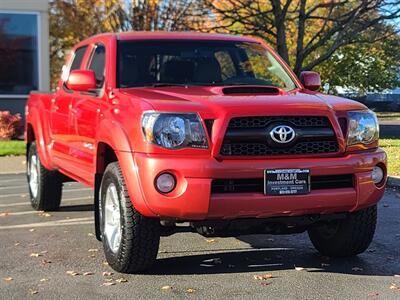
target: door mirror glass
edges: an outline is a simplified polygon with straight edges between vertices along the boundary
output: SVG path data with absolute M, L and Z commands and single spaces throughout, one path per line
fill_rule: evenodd
M 71 71 L 68 79 L 66 83 L 67 87 L 72 90 L 77 91 L 81 91 L 85 92 L 96 89 L 96 79 L 94 71 L 90 70 L 74 70 L 72 71 Z
M 316 91 L 320 88 L 321 84 L 321 79 L 319 74 L 315 72 L 309 71 L 305 71 L 301 73 L 300 78 L 301 81 L 304 87 L 309 90 Z

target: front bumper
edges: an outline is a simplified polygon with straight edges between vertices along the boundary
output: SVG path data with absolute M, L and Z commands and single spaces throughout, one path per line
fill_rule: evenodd
M 386 165 L 386 153 L 379 148 L 372 152 L 354 153 L 340 157 L 320 158 L 249 160 L 227 160 L 219 161 L 212 157 L 189 157 L 135 153 L 132 170 L 124 172 L 127 182 L 130 196 L 136 208 L 143 214 L 150 217 L 174 218 L 182 220 L 230 219 L 243 218 L 264 218 L 276 216 L 294 216 L 310 214 L 326 214 L 338 212 L 351 212 L 377 203 L 383 197 L 386 182 L 378 188 L 371 179 L 371 172 L 374 166 L 380 163 Z M 266 168 L 302 168 L 311 169 L 311 176 L 353 174 L 355 179 L 354 188 L 346 188 L 313 190 L 308 195 L 267 196 L 262 193 L 233 193 L 215 194 L 211 193 L 211 183 L 213 179 L 260 178 Z M 177 179 L 177 185 L 174 191 L 167 195 L 160 194 L 154 187 L 154 180 L 157 175 L 166 171 L 173 173 Z M 132 153 L 124 153 L 123 156 L 132 155 Z M 137 177 L 135 180 L 127 176 Z

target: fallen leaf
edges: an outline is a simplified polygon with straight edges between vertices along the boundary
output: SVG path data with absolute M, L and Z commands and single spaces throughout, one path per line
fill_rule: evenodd
M 83 276 L 89 276 L 95 274 L 92 272 L 85 272 L 84 271 Z
M 268 282 L 261 282 L 261 285 L 266 286 L 270 285 L 270 283 Z
M 40 254 L 45 254 L 49 252 L 45 250 L 43 251 L 41 251 Z
M 75 276 L 80 275 L 78 272 L 72 271 L 67 271 L 66 274 L 71 276 Z
M 94 249 L 89 249 L 88 252 L 98 252 L 98 249 L 96 248 Z
M 109 282 L 105 282 L 100 286 L 111 286 L 117 284 L 114 282 L 107 281 Z
M 214 239 L 206 239 L 207 244 L 208 243 L 213 243 L 217 241 Z
M 15 246 L 19 246 L 20 244 L 21 243 L 17 242 L 13 245 Z
M 192 288 L 189 288 L 185 291 L 188 293 L 194 293 L 196 290 Z
M 104 260 L 103 265 L 108 266 L 109 265 L 107 261 L 105 261 Z
M 39 211 L 38 216 L 43 217 L 51 217 L 51 214 L 46 212 L 40 212 Z
M 164 290 L 171 290 L 172 288 L 172 286 L 166 285 L 164 286 L 162 286 L 161 289 Z
M 8 282 L 13 280 L 13 278 L 11 277 L 6 277 L 4 278 L 3 279 L 3 280 Z
M 128 280 L 124 278 L 118 278 L 120 279 L 116 279 L 116 282 L 120 283 L 124 283 L 128 282 Z
M 305 268 L 301 267 L 296 267 L 295 265 L 295 270 L 298 271 L 305 271 Z
M 259 280 L 265 280 L 273 278 L 273 275 L 269 273 L 261 275 L 254 275 L 254 279 Z
M 31 295 L 38 294 L 38 291 L 33 289 L 29 289 L 29 291 Z
M 357 271 L 363 271 L 363 268 L 358 267 L 353 267 L 352 270 L 353 271 L 359 272 Z
M 43 265 L 52 263 L 52 261 L 43 259 L 42 262 Z
M 390 289 L 395 290 L 396 290 L 400 289 L 400 286 L 399 288 L 396 284 L 392 283 L 390 287 Z
M 43 278 L 39 280 L 41 281 L 39 282 L 47 282 L 49 280 L 45 278 Z
M 94 234 L 92 233 L 88 233 L 88 236 L 94 236 Z
M 367 296 L 370 297 L 375 297 L 379 295 L 379 293 L 375 292 L 369 292 Z
M 32 228 L 33 229 L 29 229 L 30 232 L 34 232 L 36 230 Z
M 105 271 L 101 274 L 104 276 L 110 276 L 114 274 L 111 272 Z
M 32 253 L 31 252 L 30 257 L 39 257 L 43 255 L 39 253 L 38 253 Z
M 1 212 L 0 215 L 0 217 L 5 217 L 9 215 L 9 213 L 7 212 Z

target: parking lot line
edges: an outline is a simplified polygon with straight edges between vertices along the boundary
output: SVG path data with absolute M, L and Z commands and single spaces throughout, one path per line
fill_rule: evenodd
M 12 197 L 19 196 L 24 197 L 22 196 L 26 196 L 29 194 L 27 193 L 17 193 L 15 194 L 10 194 L 0 195 L 0 198 Z M 84 191 L 90 191 L 90 189 L 88 188 L 81 188 L 79 189 L 73 189 L 63 190 L 63 193 L 69 192 Z
M 0 230 L 13 229 L 29 228 L 42 227 L 65 226 L 76 225 L 90 224 L 93 224 L 95 218 L 91 217 L 87 217 L 85 218 L 81 218 L 69 219 L 54 221 L 25 224 L 14 225 L 0 226 Z
M 88 199 L 92 199 L 94 197 L 90 196 L 86 196 L 88 197 L 82 197 L 62 199 L 61 203 L 68 202 L 75 202 Z M 30 202 L 18 202 L 16 203 L 4 204 L 0 204 L 0 208 L 3 207 L 8 207 L 19 206 L 30 205 Z

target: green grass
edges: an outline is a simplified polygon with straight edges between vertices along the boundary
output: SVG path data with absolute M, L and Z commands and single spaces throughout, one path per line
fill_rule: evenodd
M 381 121 L 387 121 L 400 120 L 400 112 L 377 112 L 378 119 Z
M 400 139 L 380 139 L 380 145 L 386 152 L 388 156 L 388 175 L 396 176 L 400 176 Z
M 25 142 L 23 141 L 17 141 L 11 140 L 13 141 L 0 141 L 0 156 L 14 155 L 15 156 L 20 155 L 24 155 L 25 153 Z

